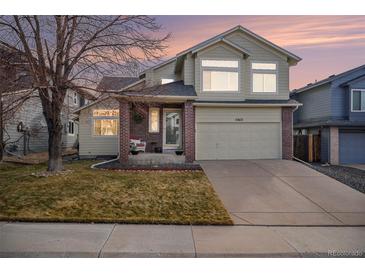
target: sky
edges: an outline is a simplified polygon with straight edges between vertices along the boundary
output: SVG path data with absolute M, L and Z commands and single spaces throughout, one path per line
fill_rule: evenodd
M 239 24 L 304 59 L 290 69 L 290 89 L 299 88 L 311 82 L 325 78 L 331 75 L 340 73 L 349 69 L 365 64 L 365 16 L 156 16 L 157 22 L 162 25 L 162 31 L 172 35 L 166 55 L 171 58 L 177 53 L 222 32 Z

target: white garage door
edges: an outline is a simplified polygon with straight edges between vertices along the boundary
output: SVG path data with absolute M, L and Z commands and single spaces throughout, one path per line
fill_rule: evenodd
M 196 109 L 196 140 L 197 160 L 232 159 L 276 159 L 281 158 L 281 112 L 280 108 L 211 108 L 201 107 Z

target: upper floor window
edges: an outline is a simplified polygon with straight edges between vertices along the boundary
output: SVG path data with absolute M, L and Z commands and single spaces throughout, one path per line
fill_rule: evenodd
M 78 103 L 78 97 L 76 92 L 73 92 L 73 98 L 72 96 L 73 100 L 73 102 L 76 106 Z
M 355 112 L 365 112 L 365 89 L 356 89 L 352 90 L 352 101 L 351 99 L 352 111 Z
M 278 64 L 274 63 L 253 62 L 251 67 L 252 71 L 252 92 L 264 92 L 273 93 L 277 92 L 277 65 Z
M 238 84 L 239 64 L 238 60 L 202 60 L 202 91 L 234 92 L 238 92 Z
M 162 86 L 164 84 L 166 84 L 174 82 L 174 79 L 166 78 L 162 78 L 161 81 Z

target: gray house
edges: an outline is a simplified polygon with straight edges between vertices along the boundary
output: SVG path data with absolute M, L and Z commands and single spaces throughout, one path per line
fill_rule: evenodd
M 12 118 L 6 122 L 3 129 L 4 133 L 4 137 L 7 141 L 5 152 L 18 155 L 22 155 L 27 153 L 48 151 L 48 134 L 46 121 L 43 115 L 41 101 L 36 90 L 32 95 L 16 112 Z M 90 95 L 80 94 L 80 92 L 69 90 L 66 96 L 61 117 L 64 127 L 62 138 L 62 146 L 64 149 L 69 148 L 74 148 L 78 146 L 79 124 L 78 119 L 78 115 L 73 114 L 73 111 L 78 108 L 87 104 L 94 98 Z M 5 102 L 7 96 L 17 96 L 14 94 L 19 93 L 26 92 L 26 88 L 25 90 L 21 90 L 4 95 Z
M 332 75 L 327 78 L 293 91 L 290 96 L 304 105 L 294 113 L 294 134 L 320 134 L 321 138 L 321 161 L 333 164 L 342 164 L 365 163 L 365 64 L 337 75 Z

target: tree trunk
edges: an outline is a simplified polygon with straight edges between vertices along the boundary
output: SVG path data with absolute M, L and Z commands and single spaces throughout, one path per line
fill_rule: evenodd
M 47 124 L 48 128 L 48 151 L 49 155 L 48 164 L 48 171 L 59 171 L 63 169 L 62 160 L 62 131 L 63 129 L 60 117 L 60 113 L 56 114 L 57 113 L 53 113 L 52 117 L 46 117 Z

